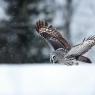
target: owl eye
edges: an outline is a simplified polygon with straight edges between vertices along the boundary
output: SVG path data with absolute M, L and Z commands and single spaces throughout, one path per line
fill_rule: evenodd
M 56 58 L 56 56 L 54 55 L 52 57 L 54 61 Z
M 53 63 L 58 63 L 58 61 L 56 57 L 56 56 L 51 57 L 53 58 Z
M 53 55 L 50 61 L 53 63 L 57 63 L 56 57 L 57 56 Z

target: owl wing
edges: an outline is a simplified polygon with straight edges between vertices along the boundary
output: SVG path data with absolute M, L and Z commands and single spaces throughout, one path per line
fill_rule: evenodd
M 87 50 L 90 50 L 95 44 L 95 36 L 92 36 L 86 39 L 84 39 L 82 43 L 75 46 L 71 48 L 71 50 L 67 53 L 65 57 L 77 57 L 82 55 L 87 52 L 89 51 Z
M 91 64 L 92 62 L 88 57 L 82 56 L 80 56 L 76 59 L 79 61 Z
M 49 24 L 45 21 L 38 21 L 36 24 L 36 31 L 44 38 L 50 43 L 55 50 L 59 48 L 64 48 L 70 50 L 71 48 L 70 44 L 65 40 L 62 36 L 52 25 L 47 25 Z

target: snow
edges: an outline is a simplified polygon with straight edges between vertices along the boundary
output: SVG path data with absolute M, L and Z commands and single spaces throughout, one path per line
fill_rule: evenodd
M 95 68 L 94 64 L 86 65 L 87 64 L 82 65 L 82 64 L 78 66 L 74 65 L 75 66 L 65 66 L 61 64 L 62 65 L 55 64 L 57 65 L 52 64 L 48 64 L 40 65 L 37 64 L 33 65 L 0 65 L 0 95 L 95 95 L 95 76 L 94 71 L 95 73 Z

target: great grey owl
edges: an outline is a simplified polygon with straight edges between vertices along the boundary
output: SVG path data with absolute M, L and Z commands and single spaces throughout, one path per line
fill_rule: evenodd
M 70 45 L 62 36 L 52 25 L 47 25 L 49 24 L 45 21 L 38 21 L 36 24 L 36 30 L 41 36 L 42 37 L 48 41 L 54 49 L 54 50 L 55 51 L 51 52 L 50 57 L 50 61 L 53 63 L 62 63 L 66 65 L 73 65 L 75 60 L 75 64 L 77 64 L 76 60 L 77 61 L 79 61 L 87 63 L 92 63 L 90 59 L 84 56 L 81 56 L 85 53 L 95 45 L 95 36 L 92 36 L 88 38 L 83 40 L 83 42 L 77 45 L 73 46 Z

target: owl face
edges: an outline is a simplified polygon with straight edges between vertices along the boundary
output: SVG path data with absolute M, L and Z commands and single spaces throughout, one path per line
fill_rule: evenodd
M 55 63 L 59 63 L 63 60 L 65 55 L 67 52 L 65 49 L 61 48 L 58 49 L 50 54 L 50 62 Z
M 58 63 L 58 59 L 59 60 L 57 55 L 55 54 L 57 53 L 54 53 L 50 54 L 50 62 L 53 63 Z

